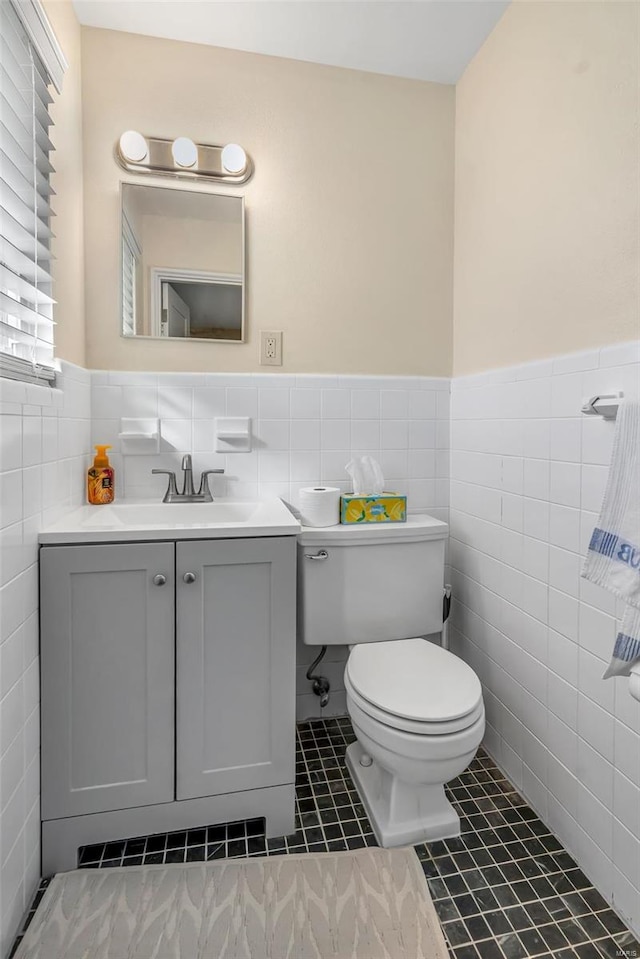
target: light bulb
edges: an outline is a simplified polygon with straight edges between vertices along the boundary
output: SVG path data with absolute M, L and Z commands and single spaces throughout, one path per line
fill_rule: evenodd
M 173 141 L 171 149 L 174 161 L 177 166 L 184 168 L 190 168 L 196 165 L 198 157 L 198 152 L 195 143 L 190 139 L 186 137 L 179 137 Z
M 138 131 L 130 130 L 122 134 L 119 141 L 119 147 L 122 157 L 127 160 L 134 163 L 140 163 L 148 156 L 148 147 L 146 139 Z
M 246 153 L 242 147 L 236 144 L 227 144 L 223 149 L 221 155 L 222 165 L 225 171 L 231 174 L 240 174 L 246 169 L 247 163 Z

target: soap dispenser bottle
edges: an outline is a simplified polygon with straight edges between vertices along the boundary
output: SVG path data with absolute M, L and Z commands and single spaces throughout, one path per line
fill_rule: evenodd
M 99 505 L 112 503 L 115 495 L 115 471 L 111 466 L 106 451 L 112 447 L 108 445 L 95 445 L 96 453 L 92 467 L 88 469 L 87 484 L 87 492 L 88 502 L 93 505 Z

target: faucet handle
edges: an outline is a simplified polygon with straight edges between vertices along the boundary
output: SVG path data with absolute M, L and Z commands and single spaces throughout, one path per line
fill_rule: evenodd
M 184 454 L 182 461 L 182 467 L 181 465 L 182 470 L 192 469 L 192 458 L 190 454 Z
M 204 496 L 205 502 L 212 502 L 213 498 L 209 486 L 208 476 L 211 474 L 224 474 L 225 470 L 223 469 L 210 469 L 202 472 L 198 495 Z
M 152 474 L 165 474 L 169 477 L 168 482 L 168 486 L 164 497 L 163 498 L 163 502 L 169 502 L 171 497 L 177 495 L 176 475 L 173 471 L 162 469 L 154 469 L 151 470 Z

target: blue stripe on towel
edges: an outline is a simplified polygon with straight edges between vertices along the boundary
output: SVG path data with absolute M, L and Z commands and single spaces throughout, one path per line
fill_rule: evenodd
M 589 550 L 600 554 L 617 562 L 625 565 L 630 569 L 640 573 L 640 546 L 627 541 L 615 533 L 603 530 L 596 527 L 593 532 L 589 546 Z
M 640 639 L 621 633 L 620 632 L 617 636 L 613 654 L 614 658 L 626 662 L 630 662 L 640 657 Z
M 619 537 L 615 534 L 596 527 L 593 531 L 588 550 L 600 553 L 605 556 L 612 557 L 618 542 Z

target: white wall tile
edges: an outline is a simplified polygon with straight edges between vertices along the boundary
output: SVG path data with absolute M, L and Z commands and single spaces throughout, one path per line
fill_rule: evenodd
M 292 450 L 290 456 L 290 477 L 291 481 L 313 484 L 319 482 L 320 474 L 320 453 L 316 450 Z
M 603 660 L 608 660 L 613 649 L 617 629 L 615 618 L 597 609 L 581 603 L 579 609 L 579 640 L 581 647 Z
M 194 452 L 212 452 L 214 449 L 214 425 L 212 419 L 193 419 L 193 432 L 192 436 Z
M 553 359 L 549 369 L 535 364 L 452 381 L 451 438 L 451 576 L 456 594 L 465 602 L 464 614 L 455 612 L 456 649 L 483 674 L 488 721 L 486 744 L 503 768 L 520 780 L 529 799 L 579 861 L 585 871 L 637 932 L 640 928 L 640 891 L 636 842 L 640 825 L 640 704 L 630 697 L 626 679 L 602 680 L 612 649 L 622 609 L 613 596 L 580 577 L 585 550 L 597 518 L 611 453 L 614 425 L 597 417 L 579 416 L 583 397 L 612 389 L 636 389 L 639 373 L 637 342 Z M 518 431 L 523 439 L 522 538 L 512 526 L 518 495 L 518 476 L 511 473 Z M 487 491 L 501 494 L 501 538 L 496 541 L 495 526 L 487 521 Z M 483 585 L 488 583 L 505 598 L 498 617 Z M 492 557 L 497 557 L 525 577 L 503 576 Z M 545 589 L 548 597 L 548 634 L 544 634 Z M 487 652 L 497 665 L 486 671 Z
M 551 460 L 550 465 L 550 477 L 549 496 L 551 503 L 574 507 L 579 506 L 580 502 L 581 476 L 581 469 L 580 464 Z
M 228 457 L 224 485 L 226 495 L 247 495 L 250 486 L 259 495 L 273 494 L 275 483 L 335 482 L 349 488 L 344 465 L 355 455 L 373 454 L 380 462 L 388 480 L 400 491 L 411 494 L 411 508 L 441 510 L 446 520 L 449 496 L 449 452 L 448 407 L 448 380 L 423 377 L 359 377 L 210 374 L 193 377 L 181 374 L 156 374 L 146 379 L 133 374 L 97 374 L 93 384 L 93 396 L 100 416 L 94 417 L 94 441 L 110 441 L 116 445 L 114 460 L 118 463 L 117 440 L 123 397 L 127 394 L 128 412 L 136 414 L 136 397 L 140 403 L 140 415 L 156 389 L 162 436 L 160 455 L 125 457 L 119 473 L 120 488 L 126 496 L 158 496 L 162 486 L 150 478 L 152 467 L 180 469 L 180 454 L 192 451 L 200 469 L 213 462 L 213 419 L 220 414 L 251 416 L 255 452 L 315 454 L 290 458 L 287 475 L 282 457 L 274 459 L 249 460 L 246 453 Z M 43 436 L 43 451 L 53 456 L 60 443 L 57 431 L 49 437 Z M 516 463 L 512 483 L 519 489 L 518 473 L 521 467 Z M 69 435 L 76 442 L 76 430 Z
M 288 389 L 278 388 L 262 388 L 258 394 L 258 414 L 261 419 L 290 419 L 290 394 Z
M 195 419 L 212 419 L 226 415 L 226 390 L 222 387 L 203 387 L 197 388 L 193 391 L 193 415 Z M 259 415 L 266 416 L 270 414 L 261 411 Z M 286 394 L 288 407 L 288 391 L 282 391 Z
M 600 465 L 589 465 L 583 464 L 581 478 L 581 503 L 582 509 L 594 512 L 599 512 L 602 504 L 608 472 L 608 468 Z
M 407 418 L 409 414 L 409 395 L 407 390 L 391 390 L 383 389 L 380 394 L 381 398 L 381 415 L 383 419 L 400 419 Z
M 368 451 L 374 451 L 379 449 L 380 445 L 380 424 L 378 419 L 351 419 L 351 445 L 353 450 Z
M 282 419 L 269 420 L 265 419 L 256 421 L 254 428 L 254 434 L 256 446 L 276 450 L 288 450 L 290 447 L 290 436 L 289 421 Z
M 321 414 L 321 393 L 319 389 L 304 389 L 296 388 L 291 390 L 291 417 L 294 419 L 312 419 L 319 418 Z
M 126 385 L 122 387 L 121 407 L 121 416 L 128 417 L 157 417 L 159 408 L 158 391 L 156 387 L 152 386 L 128 386 Z M 184 414 L 190 416 L 191 412 Z
M 0 471 L 7 471 L 20 469 L 23 464 L 22 454 L 23 446 L 23 433 L 26 428 L 27 419 L 20 416 L 4 414 L 0 416 L 0 435 L 2 442 L 0 453 Z
M 448 396 L 448 394 L 438 394 L 434 391 L 424 390 L 410 390 L 409 394 L 408 417 L 414 419 L 435 419 L 438 414 L 437 399 L 438 395 Z M 442 403 L 439 409 L 442 410 Z
M 57 390 L 0 382 L 0 395 L 13 401 L 12 414 L 3 414 L 0 429 L 0 509 L 2 527 L 0 541 L 0 949 L 6 951 L 35 892 L 39 876 L 39 829 L 38 609 L 37 535 L 46 519 L 56 519 L 65 509 L 82 504 L 89 449 L 91 389 L 87 372 L 63 362 Z M 98 394 L 98 406 L 107 411 L 109 396 Z
M 290 427 L 290 437 L 291 449 L 309 449 L 320 450 L 320 420 L 316 419 L 302 419 L 300 420 L 291 420 Z
M 440 448 L 439 436 L 436 432 L 436 423 L 433 421 L 427 421 L 414 420 L 409 421 L 408 444 L 410 449 L 425 449 Z
M 378 420 L 380 417 L 380 390 L 376 389 L 355 389 L 351 391 L 351 416 L 355 419 L 371 419 Z
M 581 449 L 582 423 L 580 419 L 574 418 L 570 419 L 555 419 L 550 422 L 550 457 L 553 460 L 579 463 L 581 459 Z
M 578 552 L 580 548 L 580 510 L 551 503 L 549 509 L 549 544 L 572 551 Z
M 231 416 L 241 416 L 255 418 L 258 416 L 258 392 L 256 388 L 252 387 L 233 387 L 226 390 L 226 415 Z
M 611 714 L 602 709 L 585 696 L 578 694 L 578 736 L 605 758 L 613 755 L 614 743 L 614 720 Z
M 159 390 L 158 401 L 158 414 L 161 420 L 172 419 L 191 419 L 193 415 L 193 390 L 183 387 L 162 385 Z M 135 407 L 130 406 L 129 416 L 133 416 L 135 412 Z
M 161 452 L 167 452 L 175 451 L 182 453 L 192 452 L 193 446 L 193 419 L 191 417 L 182 419 L 161 419 Z M 142 457 L 146 460 L 149 457 Z
M 351 436 L 350 421 L 341 419 L 323 419 L 321 422 L 321 441 L 320 445 L 322 450 L 343 450 L 348 451 L 351 447 Z
M 523 536 L 522 563 L 522 570 L 530 576 L 547 583 L 548 582 L 549 554 L 549 548 L 547 544 L 530 536 Z
M 381 432 L 380 437 L 381 448 L 389 450 L 396 449 L 406 450 L 408 446 L 408 438 L 409 424 L 407 420 L 397 419 L 383 419 L 380 425 Z M 422 421 L 415 421 L 417 426 L 423 426 Z
M 323 419 L 345 419 L 350 418 L 351 412 L 351 395 L 349 390 L 345 389 L 323 389 L 321 392 L 321 415 Z
M 289 451 L 280 451 L 260 450 L 258 457 L 258 475 L 260 483 L 288 482 L 290 474 L 290 456 Z

